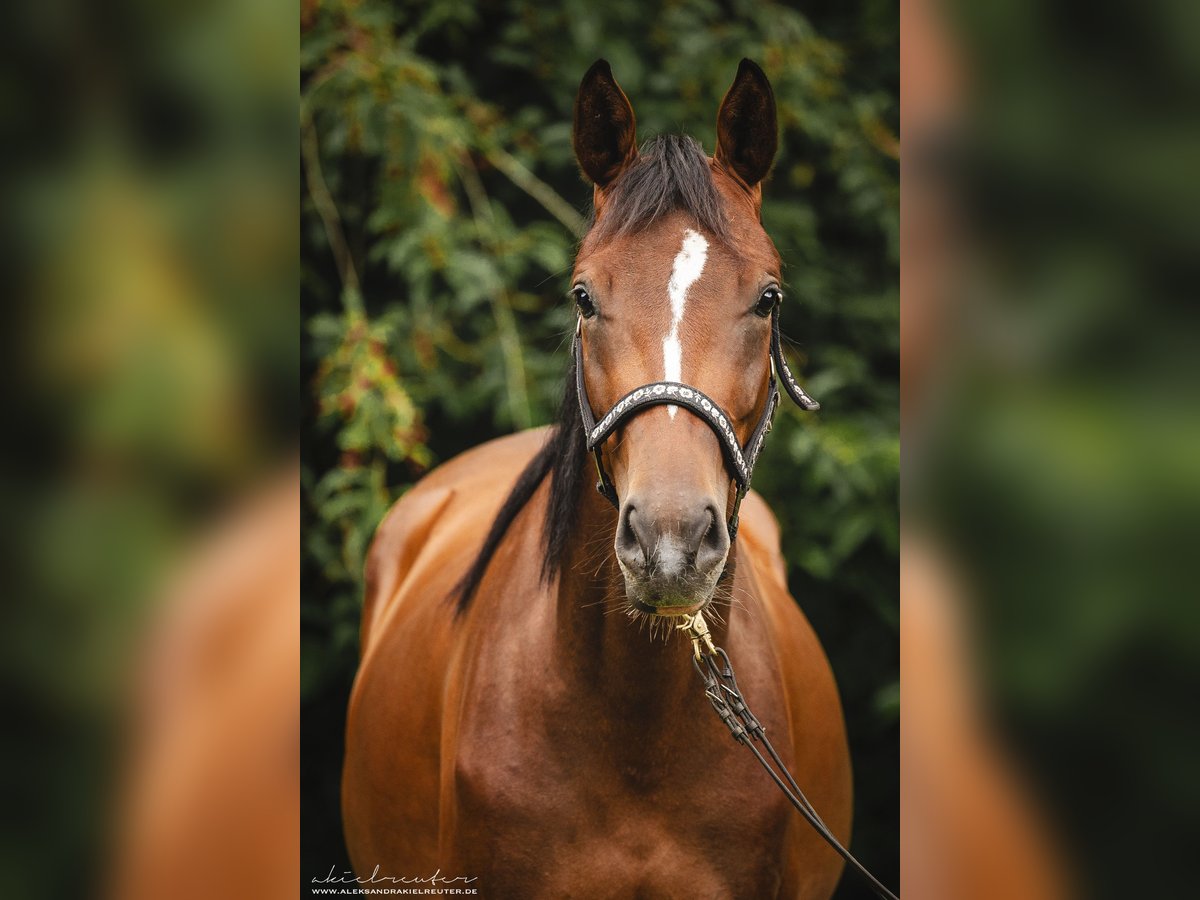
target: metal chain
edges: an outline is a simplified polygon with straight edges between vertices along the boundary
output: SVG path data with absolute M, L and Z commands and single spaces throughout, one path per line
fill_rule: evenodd
M 688 635 L 693 645 L 693 664 L 704 685 L 704 692 L 714 710 L 737 742 L 748 747 L 788 799 L 816 831 L 849 864 L 865 878 L 877 895 L 888 900 L 898 900 L 897 896 L 888 889 L 874 876 L 841 844 L 824 823 L 795 781 L 766 735 L 766 729 L 751 711 L 737 683 L 729 657 L 724 649 L 714 644 L 702 611 L 692 616 L 685 616 L 678 628 Z M 778 767 L 777 772 L 755 744 L 760 742 Z

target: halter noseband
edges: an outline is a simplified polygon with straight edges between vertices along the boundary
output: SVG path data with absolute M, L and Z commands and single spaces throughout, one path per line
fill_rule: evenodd
M 779 402 L 775 373 L 779 373 L 785 391 L 797 405 L 808 411 L 818 410 L 821 406 L 797 384 L 782 354 L 777 304 L 771 314 L 770 358 L 772 371 L 768 383 L 768 401 L 745 446 L 739 444 L 731 421 L 718 404 L 698 389 L 679 382 L 663 381 L 646 384 L 627 393 L 597 423 L 588 400 L 583 369 L 582 336 L 582 318 L 578 322 L 573 344 L 577 391 L 587 448 L 594 456 L 598 475 L 597 490 L 619 509 L 616 489 L 603 466 L 602 444 L 624 420 L 651 406 L 670 404 L 686 409 L 708 424 L 718 438 L 726 464 L 732 475 L 736 490 L 732 514 L 727 524 L 731 542 L 738 531 L 740 505 L 749 488 L 754 466 L 771 427 Z

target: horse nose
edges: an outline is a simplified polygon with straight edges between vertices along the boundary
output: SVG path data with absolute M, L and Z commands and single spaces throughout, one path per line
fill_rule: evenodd
M 647 507 L 632 500 L 625 504 L 621 514 L 615 549 L 626 569 L 641 577 L 651 577 L 664 582 L 679 582 L 694 576 L 706 579 L 725 559 L 729 545 L 727 530 L 722 527 L 719 513 L 713 503 L 701 502 L 673 515 L 664 511 L 650 512 Z

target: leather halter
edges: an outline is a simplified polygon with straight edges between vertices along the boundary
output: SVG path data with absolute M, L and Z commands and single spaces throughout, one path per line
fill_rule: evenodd
M 736 488 L 732 513 L 727 523 L 730 540 L 736 539 L 740 505 L 749 489 L 754 467 L 766 437 L 770 431 L 779 402 L 776 373 L 780 376 L 784 390 L 798 406 L 808 411 L 818 410 L 821 406 L 797 384 L 782 354 L 779 327 L 779 305 L 771 312 L 770 373 L 768 384 L 768 401 L 745 446 L 739 443 L 731 420 L 716 402 L 699 390 L 684 383 L 669 381 L 651 382 L 628 392 L 597 422 L 588 399 L 584 377 L 582 343 L 582 317 L 578 321 L 573 346 L 577 391 L 587 448 L 594 456 L 598 475 L 597 490 L 619 509 L 616 490 L 604 467 L 602 455 L 603 443 L 622 422 L 649 407 L 667 404 L 685 409 L 703 420 L 715 432 Z

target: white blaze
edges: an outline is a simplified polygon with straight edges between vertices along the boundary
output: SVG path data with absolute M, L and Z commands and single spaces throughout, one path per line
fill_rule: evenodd
M 671 305 L 672 319 L 668 336 L 663 340 L 664 380 L 682 382 L 682 351 L 679 339 L 679 327 L 683 318 L 689 289 L 700 277 L 705 266 L 708 244 L 704 237 L 691 229 L 686 229 L 681 248 L 674 260 L 672 272 L 668 284 L 668 293 Z M 668 405 L 669 416 L 673 419 L 678 411 L 676 406 Z

